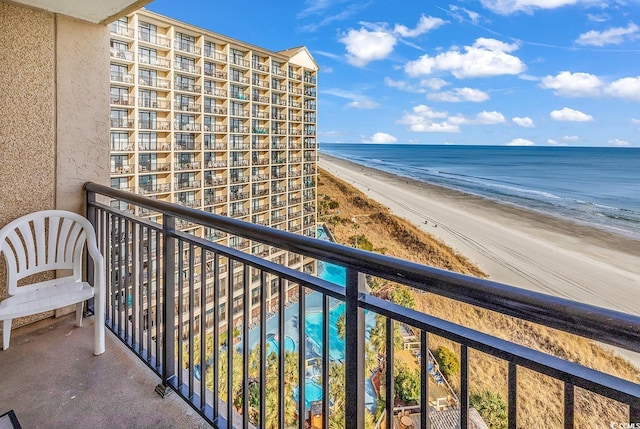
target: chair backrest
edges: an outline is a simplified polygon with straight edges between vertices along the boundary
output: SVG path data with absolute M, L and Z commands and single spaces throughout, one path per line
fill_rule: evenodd
M 93 227 L 87 219 L 75 213 L 59 210 L 46 210 L 26 215 L 11 222 L 0 230 L 0 254 L 4 254 L 7 265 L 7 290 L 10 295 L 27 292 L 32 288 L 28 286 L 18 287 L 18 281 L 34 274 L 54 270 L 72 270 L 74 280 L 81 280 L 82 274 L 82 255 L 85 244 L 89 239 L 91 248 L 96 247 L 95 233 Z

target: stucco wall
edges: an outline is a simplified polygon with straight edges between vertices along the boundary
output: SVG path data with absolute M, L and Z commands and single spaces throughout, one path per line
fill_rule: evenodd
M 91 24 L 51 13 L 0 2 L 0 90 L 0 221 L 0 227 L 23 214 L 44 209 L 59 208 L 84 213 L 82 184 L 87 180 L 108 183 L 109 141 L 109 76 L 108 27 Z M 0 257 L 0 300 L 6 296 L 4 261 Z
M 5 3 L 0 3 L 0 65 L 2 69 L 0 76 L 0 144 L 0 226 L 28 212 L 54 207 L 55 199 L 55 76 L 54 15 Z
M 57 54 L 57 158 L 56 208 L 84 213 L 84 196 L 82 184 L 87 181 L 109 184 L 109 33 L 107 27 L 84 22 L 58 15 L 56 48 Z

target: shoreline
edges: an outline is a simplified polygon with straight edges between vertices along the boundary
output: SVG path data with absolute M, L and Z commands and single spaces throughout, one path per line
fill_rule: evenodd
M 396 175 L 319 152 L 318 166 L 357 188 L 369 197 L 388 207 L 393 214 L 403 218 L 442 241 L 472 261 L 494 281 L 636 315 L 640 312 L 640 241 L 579 222 L 550 215 Z

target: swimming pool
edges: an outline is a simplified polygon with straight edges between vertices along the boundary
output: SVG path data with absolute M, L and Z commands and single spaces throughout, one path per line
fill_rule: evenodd
M 322 279 L 342 286 L 346 286 L 346 268 L 342 266 L 337 265 L 324 261 L 318 261 L 318 276 Z M 319 226 L 317 229 L 317 238 L 326 241 L 332 241 L 323 226 Z

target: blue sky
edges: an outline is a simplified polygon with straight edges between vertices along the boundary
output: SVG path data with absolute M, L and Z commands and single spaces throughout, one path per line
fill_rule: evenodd
M 318 133 L 320 142 L 515 145 L 622 146 L 640 147 L 640 0 L 616 1 L 583 0 L 538 0 L 420 1 L 280 0 L 276 2 L 252 1 L 157 0 L 147 5 L 148 9 L 197 26 L 275 51 L 303 45 L 307 47 L 321 68 L 318 79 Z

